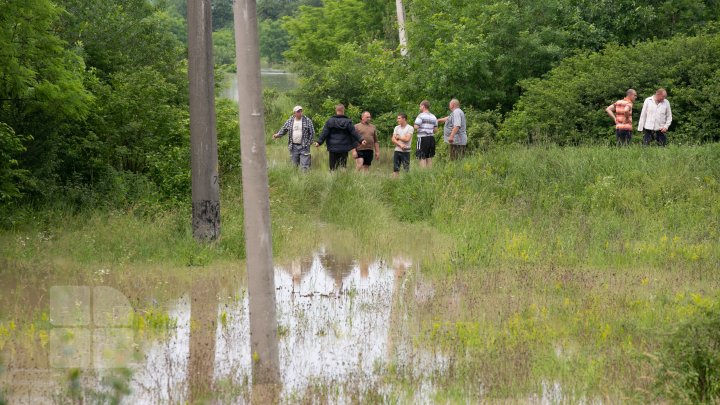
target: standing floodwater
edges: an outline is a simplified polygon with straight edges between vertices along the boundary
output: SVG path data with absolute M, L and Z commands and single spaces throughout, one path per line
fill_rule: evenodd
M 370 389 L 382 391 L 383 387 L 378 371 L 391 361 L 417 371 L 419 377 L 442 370 L 448 363 L 444 356 L 414 348 L 410 340 L 394 338 L 408 317 L 402 301 L 413 262 L 401 256 L 388 260 L 358 260 L 321 251 L 310 256 L 283 263 L 275 268 L 280 365 L 284 399 L 312 397 L 325 387 L 341 387 L 335 392 L 321 394 L 331 400 L 342 401 L 352 396 L 349 391 L 361 392 Z M 128 403 L 184 402 L 190 399 L 202 399 L 210 387 L 222 387 L 222 402 L 242 403 L 249 399 L 252 381 L 247 289 L 244 284 L 224 289 L 219 277 L 210 277 L 205 281 L 194 280 L 189 289 L 159 305 L 167 315 L 169 328 L 155 333 L 130 329 L 136 353 L 129 361 L 120 365 L 130 370 Z M 83 346 L 73 345 L 73 337 L 89 332 L 81 328 L 55 346 L 29 345 L 21 341 L 11 341 L 5 346 L 7 372 L 0 375 L 0 387 L 6 387 L 10 403 L 33 403 L 49 401 L 60 392 L 63 396 L 70 370 L 75 366 L 83 370 L 83 383 L 102 392 L 102 378 L 114 373 L 113 369 L 95 367 L 96 362 L 74 364 L 86 348 L 93 347 L 93 337 L 89 337 Z M 126 338 L 122 348 L 106 341 L 90 355 L 97 357 L 99 352 L 128 351 Z M 84 301 L 66 300 L 72 311 L 82 310 Z M 31 372 L 35 383 L 30 387 L 19 378 Z M 97 295 L 94 301 L 86 300 L 89 307 L 102 301 L 102 296 Z M 429 395 L 429 380 L 424 385 L 426 389 L 416 395 Z M 64 363 L 57 361 L 65 355 L 72 356 Z M 35 362 L 27 363 L 31 352 Z

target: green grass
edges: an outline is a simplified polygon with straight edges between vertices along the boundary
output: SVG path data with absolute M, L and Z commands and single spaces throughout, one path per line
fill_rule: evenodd
M 542 383 L 559 382 L 568 401 L 597 398 L 611 402 L 644 402 L 657 399 L 657 364 L 652 362 L 673 330 L 706 308 L 720 306 L 720 145 L 658 148 L 498 148 L 451 164 L 441 157 L 431 171 L 414 167 L 399 179 L 390 178 L 387 159 L 365 176 L 350 171 L 327 173 L 324 153 L 314 151 L 314 170 L 304 175 L 288 165 L 285 143 L 269 146 L 271 203 L 274 253 L 278 260 L 306 255 L 322 244 L 334 253 L 351 257 L 386 257 L 404 253 L 420 263 L 421 273 L 410 276 L 411 285 L 431 284 L 436 294 L 431 300 L 416 300 L 408 288 L 412 316 L 400 323 L 394 333 L 414 336 L 416 345 L 445 353 L 453 362 L 447 375 L 434 377 L 434 384 L 441 388 L 437 401 L 457 402 L 463 398 L 525 398 L 526 393 L 540 393 Z M 72 213 L 64 209 L 29 212 L 27 222 L 0 233 L 0 254 L 6 271 L 22 271 L 25 278 L 49 265 L 59 269 L 142 268 L 157 282 L 186 268 L 199 269 L 238 263 L 244 258 L 241 186 L 237 172 L 223 178 L 221 240 L 207 247 L 192 241 L 188 208 L 108 210 Z M 387 378 L 403 389 L 413 386 L 412 377 L 389 372 Z M 151 276 L 155 267 L 164 269 Z

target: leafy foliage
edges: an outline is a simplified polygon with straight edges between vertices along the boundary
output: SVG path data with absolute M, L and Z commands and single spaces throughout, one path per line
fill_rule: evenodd
M 284 29 L 280 21 L 276 20 L 264 20 L 260 22 L 259 27 L 260 53 L 271 65 L 280 63 L 284 61 L 283 53 L 288 49 L 289 39 L 288 34 Z

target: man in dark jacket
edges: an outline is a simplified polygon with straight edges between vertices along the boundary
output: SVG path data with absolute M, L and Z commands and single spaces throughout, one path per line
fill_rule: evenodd
M 338 104 L 335 109 L 336 114 L 329 119 L 325 124 L 318 140 L 314 145 L 318 147 L 327 141 L 327 149 L 329 153 L 329 165 L 331 172 L 339 167 L 346 167 L 348 154 L 349 151 L 355 148 L 360 144 L 365 145 L 365 141 L 362 138 L 356 131 L 352 121 L 345 115 L 345 108 L 343 104 Z

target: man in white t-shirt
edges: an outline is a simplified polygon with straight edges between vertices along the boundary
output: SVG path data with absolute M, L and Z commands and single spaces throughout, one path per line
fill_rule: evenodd
M 420 113 L 416 118 L 414 122 L 414 127 L 417 131 L 417 141 L 416 156 L 419 161 L 420 167 L 431 167 L 433 158 L 436 152 L 436 147 L 434 135 L 438 128 L 438 121 L 435 115 L 430 112 L 430 102 L 424 99 L 419 106 Z
M 406 172 L 409 172 L 410 156 L 410 147 L 414 130 L 413 126 L 407 124 L 407 115 L 404 113 L 400 113 L 397 118 L 398 125 L 394 129 L 391 141 L 395 145 L 393 161 L 393 176 L 398 177 L 401 165 Z
M 314 141 L 315 133 L 314 126 L 310 118 L 303 115 L 303 110 L 301 106 L 295 106 L 293 110 L 293 115 L 286 121 L 281 130 L 273 135 L 273 139 L 277 139 L 288 133 L 290 134 L 288 141 L 288 148 L 290 152 L 292 162 L 295 166 L 299 166 L 304 172 L 310 169 L 311 162 L 310 147 Z
M 667 132 L 672 122 L 672 113 L 669 101 L 667 99 L 667 91 L 661 88 L 656 91 L 655 95 L 647 98 L 644 102 L 639 121 L 637 130 L 643 133 L 643 145 L 649 145 L 652 141 L 656 141 L 660 146 L 665 146 L 667 142 Z

